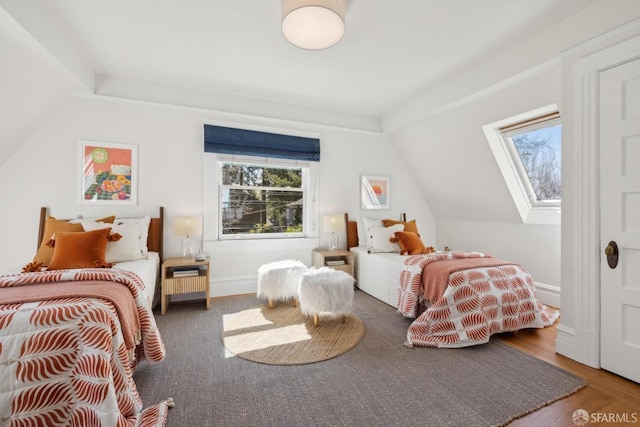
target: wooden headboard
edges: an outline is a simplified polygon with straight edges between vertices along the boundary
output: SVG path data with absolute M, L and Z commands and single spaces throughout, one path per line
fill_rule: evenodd
M 349 218 L 348 213 L 345 213 L 346 232 L 347 250 L 351 249 L 350 248 L 359 246 L 359 242 L 357 228 L 357 221 L 350 221 Z
M 350 248 L 359 246 L 359 239 L 358 235 L 357 222 L 349 220 L 348 212 L 344 214 L 346 226 L 346 232 L 347 250 L 351 249 Z M 402 221 L 406 223 L 406 213 L 402 213 Z
M 163 261 L 163 245 L 164 215 L 164 208 L 160 206 L 158 217 L 152 217 L 150 223 L 147 244 L 149 251 L 158 252 L 160 259 L 160 265 Z M 38 240 L 36 249 L 40 248 L 41 243 L 44 235 L 44 231 L 46 220 L 49 216 L 48 209 L 47 207 L 41 207 L 40 212 L 40 220 L 39 225 Z

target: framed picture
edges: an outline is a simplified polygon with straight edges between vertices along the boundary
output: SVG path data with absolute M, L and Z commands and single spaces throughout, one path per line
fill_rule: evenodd
M 378 210 L 389 209 L 389 196 L 390 182 L 389 177 L 381 176 L 361 175 L 360 191 L 361 199 L 361 209 Z
M 118 144 L 80 141 L 80 204 L 102 204 L 137 205 L 137 168 L 137 145 Z

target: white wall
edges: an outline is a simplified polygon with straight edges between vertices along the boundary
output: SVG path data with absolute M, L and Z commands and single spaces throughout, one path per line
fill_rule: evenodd
M 437 248 L 441 249 L 446 245 L 455 249 L 484 251 L 500 258 L 522 264 L 539 284 L 538 291 L 541 302 L 555 306 L 560 306 L 560 225 L 523 224 L 482 129 L 484 125 L 554 103 L 560 104 L 560 62 L 554 61 L 490 94 L 411 127 L 395 135 L 396 142 L 409 168 L 422 171 L 416 185 L 427 197 L 437 218 Z
M 401 212 L 407 211 L 428 235 L 435 239 L 435 221 L 428 204 L 421 193 L 413 188 L 414 179 L 402 161 L 392 139 L 376 133 L 360 132 L 251 117 L 244 117 L 206 110 L 179 108 L 96 97 L 70 97 L 62 107 L 40 124 L 21 146 L 0 168 L 0 194 L 4 195 L 0 213 L 3 241 L 12 243 L 0 245 L 0 270 L 27 264 L 36 252 L 37 226 L 40 206 L 48 206 L 52 215 L 62 217 L 116 215 L 129 217 L 157 213 L 160 206 L 165 206 L 165 257 L 176 256 L 179 252 L 180 238 L 172 236 L 171 221 L 175 215 L 201 215 L 203 208 L 203 124 L 208 120 L 229 120 L 317 132 L 321 140 L 320 179 L 319 183 L 320 213 L 349 213 L 351 217 L 362 216 L 359 206 L 359 177 L 361 173 L 391 176 L 391 209 L 370 216 L 399 218 Z M 82 140 L 139 145 L 139 171 L 138 205 L 126 207 L 78 204 L 78 144 Z M 255 292 L 255 272 L 260 264 L 273 258 L 294 257 L 310 263 L 312 246 L 326 245 L 326 236 L 320 231 L 319 238 L 302 241 L 262 242 L 253 246 L 243 242 L 215 242 L 207 246 L 212 256 L 213 295 Z
M 500 259 L 512 261 L 519 263 L 529 271 L 536 283 L 537 295 L 541 302 L 556 307 L 561 306 L 560 291 L 561 260 L 560 225 L 524 224 L 520 223 L 476 221 L 437 220 L 438 249 L 446 245 L 453 249 L 476 250 L 488 253 Z

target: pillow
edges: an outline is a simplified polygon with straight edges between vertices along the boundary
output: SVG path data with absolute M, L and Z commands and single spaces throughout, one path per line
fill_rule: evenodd
M 151 218 L 148 214 L 144 217 L 138 218 L 119 218 L 114 222 L 117 224 L 136 224 L 139 229 L 139 245 L 143 256 L 147 254 L 148 250 L 147 242 Z
M 382 222 L 385 227 L 388 227 L 397 224 L 403 224 L 404 226 L 404 231 L 411 232 L 415 233 L 419 235 L 418 229 L 417 227 L 416 220 L 414 219 L 410 221 L 405 222 L 388 219 L 383 219 Z
M 108 241 L 106 248 L 105 259 L 107 263 L 112 263 L 137 260 L 143 258 L 142 251 L 139 244 L 139 226 L 135 223 L 127 223 L 107 224 L 90 220 L 82 219 L 81 223 L 85 231 L 91 231 L 110 227 L 113 234 L 118 234 L 122 237 L 117 241 Z
M 80 217 L 75 219 L 69 220 L 70 223 L 75 224 L 81 223 L 82 220 L 87 219 L 85 220 L 90 220 L 98 222 L 109 223 L 113 223 L 116 218 L 115 215 L 111 216 L 110 216 L 102 218 L 84 218 Z
M 362 218 L 357 221 L 358 226 L 358 230 L 359 246 L 366 246 L 367 248 L 371 248 L 372 244 L 369 230 L 373 227 L 383 227 L 382 221 L 375 219 Z
M 369 248 L 369 252 L 374 253 L 399 253 L 401 249 L 397 242 L 391 242 L 391 238 L 393 237 L 395 232 L 402 231 L 404 227 L 402 224 L 398 224 L 388 227 L 370 227 L 369 232 L 373 246 Z
M 435 252 L 435 249 L 432 247 L 425 247 L 418 234 L 414 232 L 399 231 L 394 234 L 395 239 L 398 243 L 401 249 L 400 254 L 402 255 L 406 254 L 408 255 L 427 254 Z
M 106 228 L 92 231 L 80 232 L 58 232 L 56 235 L 53 256 L 48 266 L 48 270 L 55 270 L 100 267 L 106 267 L 105 254 L 108 239 L 111 232 L 110 228 Z
M 33 259 L 33 263 L 39 263 L 47 267 L 53 255 L 54 249 L 46 244 L 49 242 L 57 232 L 82 232 L 84 227 L 79 223 L 73 223 L 67 220 L 60 220 L 50 216 L 45 222 L 43 237 L 40 247 Z M 97 221 L 108 223 L 109 222 L 114 222 L 115 216 L 112 216 L 99 219 Z

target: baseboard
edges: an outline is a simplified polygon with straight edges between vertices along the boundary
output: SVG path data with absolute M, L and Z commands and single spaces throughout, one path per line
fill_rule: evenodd
M 216 297 L 255 293 L 257 292 L 257 275 L 247 275 L 245 276 L 240 276 L 226 277 L 222 279 L 215 279 L 211 281 L 210 296 Z
M 539 302 L 546 305 L 561 309 L 561 296 L 560 287 L 537 282 L 535 282 L 536 293 Z
M 573 360 L 577 360 L 576 339 L 575 333 L 575 329 L 561 323 L 557 326 L 556 347 L 556 352 Z

